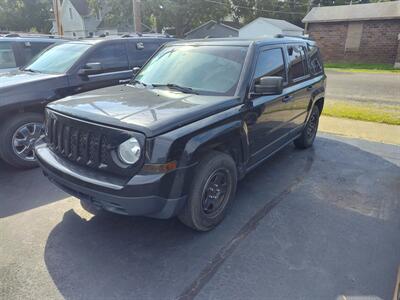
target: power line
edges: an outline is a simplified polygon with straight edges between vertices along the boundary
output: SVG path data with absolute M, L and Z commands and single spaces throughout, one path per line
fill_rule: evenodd
M 255 11 L 267 12 L 274 13 L 291 14 L 297 14 L 304 15 L 304 13 L 300 12 L 290 12 L 284 11 L 270 10 L 260 9 L 252 7 L 242 6 L 236 5 L 231 5 L 233 6 L 240 8 L 247 9 Z M 222 5 L 226 5 L 231 7 L 231 6 L 230 4 L 226 3 L 224 3 L 212 0 L 203 0 L 206 2 Z

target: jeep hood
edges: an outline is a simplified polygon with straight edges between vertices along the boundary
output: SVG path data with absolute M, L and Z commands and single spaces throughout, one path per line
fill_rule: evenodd
M 108 87 L 69 97 L 51 103 L 47 106 L 53 110 L 70 116 L 111 126 L 132 130 L 139 131 L 150 137 L 155 136 L 227 109 L 239 104 L 241 100 L 237 97 L 217 96 L 210 96 L 187 94 L 177 91 L 164 88 L 156 89 L 146 88 L 142 88 L 130 85 Z

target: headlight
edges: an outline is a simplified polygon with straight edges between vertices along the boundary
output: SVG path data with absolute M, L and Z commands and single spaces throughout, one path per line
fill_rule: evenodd
M 136 163 L 139 159 L 141 154 L 141 150 L 140 145 L 137 139 L 133 137 L 119 145 L 118 150 L 118 155 L 122 162 L 126 163 L 127 164 L 132 164 Z

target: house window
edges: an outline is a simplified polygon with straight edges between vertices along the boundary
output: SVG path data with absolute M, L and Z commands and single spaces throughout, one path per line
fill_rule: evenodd
M 345 45 L 345 51 L 358 51 L 360 46 L 361 39 L 363 30 L 363 23 L 357 22 L 351 22 L 348 24 L 347 35 Z
M 71 21 L 73 19 L 73 15 L 72 8 L 69 8 L 69 13 Z

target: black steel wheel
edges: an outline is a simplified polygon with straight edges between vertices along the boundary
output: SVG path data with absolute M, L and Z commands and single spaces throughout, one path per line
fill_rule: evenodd
M 183 208 L 178 217 L 186 225 L 198 231 L 208 231 L 216 227 L 223 219 L 229 206 L 231 203 L 236 191 L 237 177 L 237 170 L 236 165 L 232 157 L 225 153 L 212 151 L 203 157 L 196 169 L 188 198 L 184 208 Z
M 317 106 L 314 106 L 310 114 L 310 116 L 304 128 L 300 137 L 295 140 L 294 139 L 294 143 L 297 148 L 304 149 L 312 146 L 316 136 L 318 128 L 320 112 Z
M 231 176 L 228 175 L 229 170 L 222 168 L 216 170 L 209 176 L 205 185 L 204 186 L 202 196 L 202 209 L 204 214 L 211 216 L 219 214 L 224 205 L 229 198 L 230 194 L 230 189 L 228 188 L 232 185 L 231 180 Z

